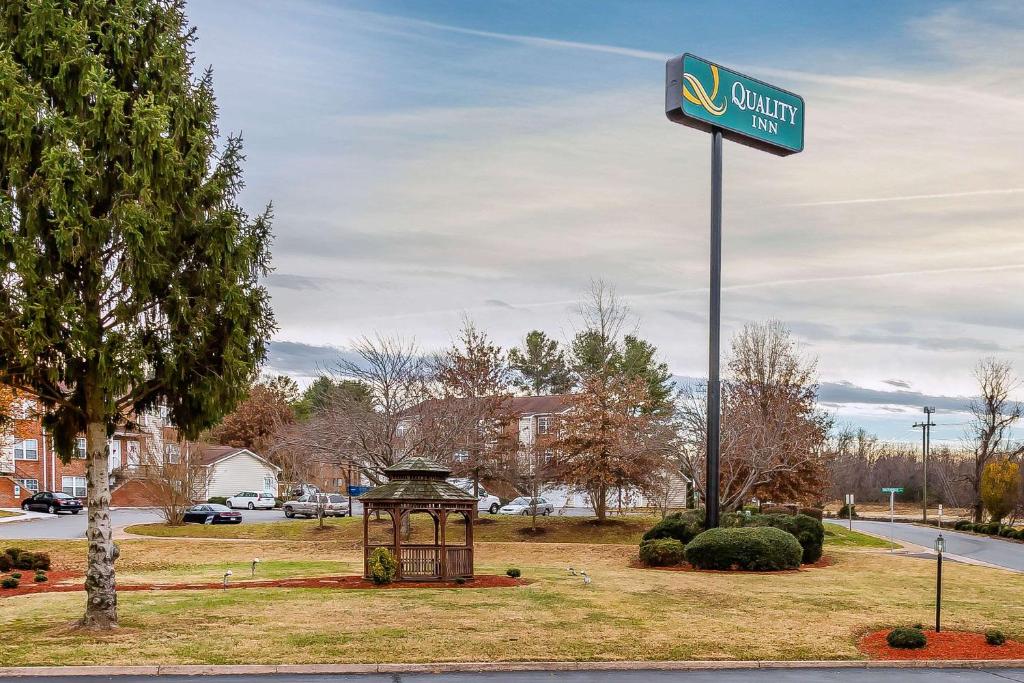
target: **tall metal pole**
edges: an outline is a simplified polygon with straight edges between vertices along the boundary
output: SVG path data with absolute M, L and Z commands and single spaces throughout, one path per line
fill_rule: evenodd
M 937 633 L 941 631 L 941 600 L 942 578 L 942 551 L 938 551 L 937 566 L 936 600 L 935 629 Z
M 722 146 L 723 138 L 721 129 L 713 128 L 712 133 L 710 232 L 710 304 L 709 327 L 709 374 L 707 394 L 707 425 L 706 528 L 713 528 L 719 525 L 720 474 L 719 470 L 720 450 L 720 420 L 721 398 L 720 363 L 721 282 L 722 220 Z

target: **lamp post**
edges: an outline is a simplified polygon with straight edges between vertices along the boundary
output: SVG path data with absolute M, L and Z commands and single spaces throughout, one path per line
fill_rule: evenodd
M 260 559 L 258 558 L 254 558 L 251 564 L 251 577 L 255 577 L 256 570 L 259 563 L 260 563 Z
M 934 548 L 937 553 L 937 570 L 936 593 L 936 604 L 935 631 L 938 633 L 941 629 L 941 623 L 940 619 L 941 611 L 942 571 L 942 558 L 945 542 L 941 532 L 935 540 Z
M 223 587 L 226 589 L 228 586 L 230 577 L 231 577 L 233 573 L 230 569 L 225 572 L 223 579 Z

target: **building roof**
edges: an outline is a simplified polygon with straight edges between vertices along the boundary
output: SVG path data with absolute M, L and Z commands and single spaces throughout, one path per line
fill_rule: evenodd
M 499 408 L 499 412 L 516 417 L 526 417 L 545 414 L 562 414 L 571 408 L 571 394 L 556 394 L 554 395 L 526 396 L 512 396 L 503 401 Z M 428 408 L 435 408 L 444 405 L 444 401 L 437 399 L 429 399 L 401 412 L 402 417 L 415 415 L 426 412 Z M 457 401 L 468 401 L 473 399 L 453 399 Z
M 432 460 L 421 456 L 409 456 L 404 458 L 399 462 L 385 469 L 384 472 L 388 474 L 389 479 L 410 478 L 402 475 L 405 473 L 412 474 L 417 473 L 427 475 L 427 478 L 445 479 L 449 475 L 451 471 L 447 468 Z
M 242 453 L 248 454 L 256 458 L 271 467 L 279 471 L 282 469 L 275 465 L 263 457 L 247 448 L 207 444 L 200 444 L 195 447 L 200 463 L 204 466 L 208 467 L 226 459 Z

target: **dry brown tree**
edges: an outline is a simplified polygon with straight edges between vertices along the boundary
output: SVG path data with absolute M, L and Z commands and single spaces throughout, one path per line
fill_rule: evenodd
M 177 448 L 168 448 L 162 453 L 148 452 L 135 476 L 156 505 L 158 511 L 167 525 L 176 526 L 183 524 L 184 515 L 188 508 L 205 498 L 210 480 L 209 468 L 205 467 L 200 456 L 200 444 L 187 442 L 180 444 L 168 444 Z
M 975 368 L 974 375 L 978 383 L 979 394 L 972 402 L 970 408 L 972 419 L 967 429 L 966 439 L 972 448 L 974 455 L 973 470 L 966 475 L 973 492 L 972 504 L 975 523 L 983 520 L 983 506 L 981 494 L 982 475 L 987 464 L 997 457 L 1017 457 L 1024 453 L 1024 445 L 1012 438 L 1012 429 L 1024 413 L 1024 405 L 1009 398 L 1020 386 L 1020 380 L 1015 376 L 1011 362 L 987 358 L 980 361 Z
M 829 417 L 817 408 L 817 384 L 815 378 L 815 362 L 802 356 L 788 330 L 776 321 L 748 324 L 734 337 L 722 391 L 721 466 L 721 505 L 726 510 L 737 509 L 753 495 L 778 501 L 821 502 L 828 487 L 828 474 L 826 441 L 830 424 Z M 706 415 L 705 387 L 696 387 L 685 392 L 680 407 L 684 469 L 689 472 L 701 494 L 705 493 Z

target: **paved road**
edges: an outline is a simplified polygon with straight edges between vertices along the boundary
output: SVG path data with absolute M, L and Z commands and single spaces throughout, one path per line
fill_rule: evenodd
M 946 553 L 963 557 L 991 564 L 1016 571 L 1024 572 L 1024 544 L 1016 543 L 1001 539 L 961 533 L 943 528 L 942 534 L 946 542 Z M 853 525 L 855 529 L 886 537 L 891 533 L 895 540 L 932 548 L 939 532 L 938 528 L 896 522 L 892 525 L 886 522 L 864 521 L 854 520 Z M 845 526 L 847 522 L 828 521 Z
M 204 683 L 339 683 L 481 683 L 780 683 L 904 683 L 1005 683 L 1009 681 L 1024 683 L 1024 669 L 971 670 L 943 669 L 892 669 L 888 670 L 844 669 L 740 669 L 742 670 L 669 672 L 665 671 L 602 671 L 414 674 L 218 676 L 170 676 L 66 677 L 0 678 L 0 683 L 22 683 L 27 680 L 37 683 L 50 683 L 115 681 L 119 683 Z
M 7 522 L 0 525 L 0 539 L 80 539 L 85 538 L 86 512 L 76 515 L 62 514 L 39 519 Z M 159 522 L 163 520 L 157 511 L 149 509 L 116 509 L 111 511 L 112 524 L 116 527 L 134 524 Z M 285 517 L 280 510 L 263 510 L 249 511 L 242 511 L 244 521 L 261 522 L 284 521 Z

